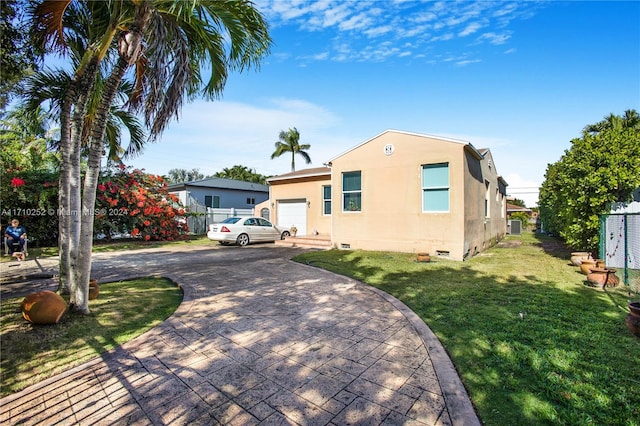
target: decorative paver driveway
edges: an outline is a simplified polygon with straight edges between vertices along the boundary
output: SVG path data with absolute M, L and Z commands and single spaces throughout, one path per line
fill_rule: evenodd
M 199 424 L 250 425 L 265 424 L 336 425 L 415 425 L 480 424 L 466 393 L 444 350 L 426 325 L 396 299 L 359 282 L 287 260 L 300 250 L 268 245 L 241 248 L 197 246 L 155 249 L 138 252 L 94 255 L 93 275 L 103 282 L 145 275 L 167 276 L 183 288 L 184 300 L 176 312 L 160 326 L 95 360 L 1 400 L 0 419 L 11 424 Z M 20 274 L 55 272 L 55 261 L 42 259 L 20 266 Z M 51 280 L 3 286 L 3 297 L 52 285 Z M 3 277 L 18 274 L 17 269 L 2 265 Z

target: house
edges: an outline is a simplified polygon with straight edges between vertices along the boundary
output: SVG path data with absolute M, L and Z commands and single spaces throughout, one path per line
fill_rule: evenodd
M 446 138 L 393 130 L 388 130 L 329 160 L 324 167 L 303 170 L 268 178 L 270 189 L 269 200 L 255 208 L 262 214 L 269 214 L 272 221 L 281 226 L 296 226 L 299 235 L 319 234 L 330 240 L 336 248 L 409 252 L 426 252 L 458 260 L 467 259 L 495 243 L 506 234 L 506 183 L 498 174 L 489 149 L 478 150 L 468 142 Z
M 205 179 L 168 185 L 168 192 L 175 194 L 183 205 L 188 206 L 195 204 L 207 207 L 214 208 L 253 209 L 255 205 L 260 203 L 268 199 L 269 189 L 266 185 L 223 178 L 209 178 Z

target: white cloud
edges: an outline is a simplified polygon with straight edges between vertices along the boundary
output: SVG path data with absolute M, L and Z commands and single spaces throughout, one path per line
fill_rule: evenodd
M 301 143 L 310 143 L 312 147 L 309 152 L 313 162 L 312 166 L 319 166 L 338 152 L 343 152 L 346 138 L 336 134 L 334 128 L 340 124 L 340 120 L 336 115 L 319 105 L 299 99 L 275 98 L 260 106 L 234 102 L 212 102 L 198 101 L 184 106 L 181 121 L 172 124 L 157 143 L 148 145 L 142 155 L 130 162 L 134 167 L 145 168 L 150 173 L 165 174 L 172 168 L 192 169 L 197 168 L 207 176 L 223 169 L 238 164 L 247 166 L 266 176 L 289 172 L 289 160 L 284 158 L 270 159 L 280 131 L 295 127 L 301 132 Z
M 314 60 L 320 61 L 329 60 L 342 62 L 355 61 L 377 61 L 395 58 L 423 58 L 427 52 L 433 57 L 433 50 L 444 44 L 447 50 L 453 49 L 451 41 L 485 31 L 474 40 L 479 44 L 487 43 L 484 49 L 508 43 L 512 35 L 508 27 L 514 20 L 525 19 L 542 6 L 535 2 L 511 3 L 481 1 L 469 2 L 453 2 L 447 1 L 433 2 L 387 0 L 381 1 L 325 0 L 258 0 L 257 6 L 265 15 L 272 27 L 296 26 L 299 31 L 321 33 L 325 39 L 333 39 L 333 46 L 325 53 L 313 56 L 289 55 L 300 60 L 303 66 Z M 401 49 L 380 51 L 377 41 L 382 39 L 396 44 L 403 39 L 409 39 L 413 43 L 411 50 Z M 338 48 L 346 43 L 349 48 Z M 466 63 L 480 62 L 481 58 Z M 451 52 L 457 56 L 462 52 Z
M 478 22 L 475 22 L 468 24 L 459 34 L 460 37 L 464 37 L 474 33 L 478 31 L 478 30 L 484 26 L 480 23 Z

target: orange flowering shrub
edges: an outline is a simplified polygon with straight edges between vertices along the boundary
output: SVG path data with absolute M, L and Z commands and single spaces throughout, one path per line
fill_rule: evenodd
M 122 166 L 117 169 L 106 174 L 102 177 L 97 189 L 95 228 L 96 233 L 102 232 L 109 238 L 112 233 L 129 233 L 132 237 L 141 238 L 146 241 L 153 240 L 171 240 L 186 238 L 188 230 L 184 210 L 176 196 L 168 193 L 166 181 L 160 176 L 145 173 L 137 169 L 129 171 L 126 167 Z

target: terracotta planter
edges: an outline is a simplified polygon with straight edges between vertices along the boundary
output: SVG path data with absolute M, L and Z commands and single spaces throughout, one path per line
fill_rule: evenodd
M 631 314 L 628 314 L 625 319 L 625 323 L 630 332 L 635 336 L 640 338 L 640 316 L 636 316 Z
M 614 269 L 602 268 L 596 268 L 591 268 L 591 273 L 587 274 L 587 279 L 590 283 L 601 286 L 602 288 L 609 287 L 616 287 L 619 283 L 619 278 L 615 274 L 616 271 Z
M 100 290 L 100 288 L 96 279 L 92 279 L 89 283 L 89 292 L 88 299 L 90 300 L 94 300 L 98 297 Z
M 580 265 L 580 270 L 584 275 L 588 275 L 591 271 L 591 269 L 596 267 L 596 263 L 594 260 L 588 259 L 584 259 Z
M 67 305 L 64 299 L 58 294 L 48 290 L 44 290 L 39 292 L 28 295 L 23 301 L 21 305 L 21 311 L 24 318 L 28 321 L 34 324 L 57 324 L 66 310 Z
M 604 268 L 606 267 L 605 262 L 604 260 L 600 259 L 596 259 L 595 261 L 596 267 L 600 268 Z
M 590 253 L 586 252 L 572 252 L 571 255 L 571 263 L 576 266 L 580 266 L 583 260 L 588 259 L 592 258 L 591 257 Z
M 417 253 L 417 261 L 420 262 L 430 262 L 430 257 L 429 253 Z

